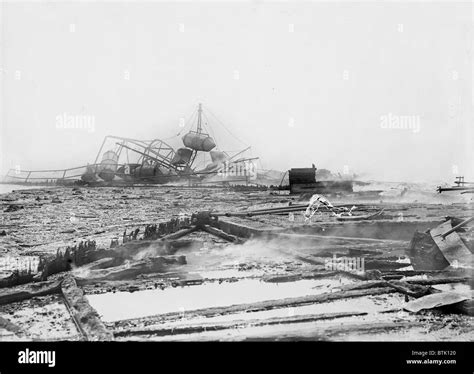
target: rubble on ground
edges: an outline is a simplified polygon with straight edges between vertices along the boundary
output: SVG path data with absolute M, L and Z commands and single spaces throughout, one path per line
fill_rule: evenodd
M 28 258 L 40 256 L 39 268 L 19 272 L 5 266 L 0 269 L 0 337 L 7 340 L 55 339 L 72 340 L 222 340 L 309 338 L 315 340 L 371 340 L 375 338 L 389 340 L 472 340 L 472 225 L 467 224 L 443 236 L 473 214 L 472 206 L 461 204 L 388 203 L 318 196 L 310 201 L 294 195 L 276 195 L 266 191 L 237 191 L 207 188 L 75 188 L 58 187 L 16 192 L 2 197 L 0 207 L 5 213 L 1 229 L 9 233 L 0 237 L 1 257 Z

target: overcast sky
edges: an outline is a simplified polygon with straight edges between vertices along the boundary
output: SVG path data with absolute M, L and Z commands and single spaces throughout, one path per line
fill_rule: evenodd
M 283 170 L 293 167 L 308 167 L 313 163 L 320 168 L 357 173 L 372 179 L 396 181 L 452 181 L 458 174 L 474 180 L 473 55 L 473 15 L 471 3 L 407 3 L 261 2 L 200 2 L 196 3 L 126 2 L 113 3 L 97 1 L 61 3 L 45 2 L 2 3 L 1 69 L 2 73 L 1 174 L 18 165 L 22 169 L 46 169 L 79 166 L 93 161 L 104 136 L 110 134 L 142 139 L 169 138 L 180 131 L 180 118 L 189 116 L 199 101 L 208 107 L 244 143 L 238 143 L 218 124 L 212 125 L 222 149 L 252 145 L 252 155 L 260 157 L 262 168 Z M 93 118 L 94 131 L 78 128 L 64 128 L 57 122 L 66 116 Z M 395 128 L 397 121 L 408 121 L 409 128 Z

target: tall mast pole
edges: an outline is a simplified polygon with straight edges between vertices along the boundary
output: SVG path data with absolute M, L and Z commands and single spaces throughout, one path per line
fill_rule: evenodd
M 197 131 L 199 133 L 203 132 L 202 131 L 202 105 L 203 104 L 199 103 L 198 114 Z

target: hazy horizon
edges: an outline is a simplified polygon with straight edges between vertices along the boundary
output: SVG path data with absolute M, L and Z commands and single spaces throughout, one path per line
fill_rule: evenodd
M 169 139 L 181 130 L 180 119 L 188 117 L 199 102 L 210 109 L 241 142 L 230 135 L 218 123 L 213 129 L 222 148 L 236 150 L 250 145 L 262 168 L 280 170 L 311 165 L 341 173 L 359 174 L 362 178 L 386 181 L 454 181 L 455 176 L 464 175 L 466 180 L 474 181 L 473 90 L 473 3 L 319 2 L 173 2 L 137 2 L 2 3 L 2 33 L 0 63 L 2 74 L 0 175 L 17 166 L 24 170 L 68 168 L 93 162 L 105 135 L 113 135 L 142 139 Z M 94 130 L 58 127 L 58 119 L 67 115 L 93 118 Z M 397 122 L 406 124 L 408 128 L 395 128 Z

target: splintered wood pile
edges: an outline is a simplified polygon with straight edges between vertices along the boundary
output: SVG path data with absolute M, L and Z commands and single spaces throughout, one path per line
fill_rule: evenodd
M 292 211 L 277 215 L 218 217 L 212 215 L 205 198 L 214 193 L 196 189 L 192 194 L 201 194 L 200 214 L 188 215 L 178 211 L 174 218 L 151 220 L 141 226 L 120 226 L 115 216 L 102 230 L 109 234 L 106 242 L 103 232 L 57 250 L 41 253 L 39 271 L 6 276 L 0 280 L 0 338 L 8 340 L 54 339 L 67 340 L 391 340 L 472 340 L 474 336 L 472 321 L 472 268 L 446 265 L 440 268 L 421 268 L 409 258 L 415 248 L 412 239 L 416 231 L 423 232 L 443 225 L 444 207 L 421 206 L 415 210 L 399 205 L 360 205 L 360 214 L 369 218 L 359 222 L 339 222 L 324 213 L 308 224 L 291 217 Z M 282 197 L 262 193 L 236 193 L 219 207 L 219 211 L 243 212 L 251 204 L 262 212 L 282 205 Z M 172 199 L 158 198 L 168 206 L 185 199 L 186 191 L 177 191 Z M 136 214 L 141 207 L 130 209 L 124 217 Z M 135 197 L 129 190 L 126 201 L 135 201 Z M 145 196 L 152 197 L 152 191 L 137 191 Z M 410 219 L 398 219 L 401 211 L 407 217 L 418 216 Z M 371 215 L 384 209 L 383 214 Z

